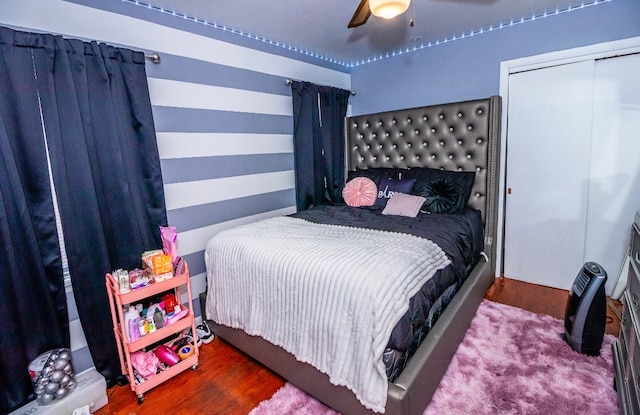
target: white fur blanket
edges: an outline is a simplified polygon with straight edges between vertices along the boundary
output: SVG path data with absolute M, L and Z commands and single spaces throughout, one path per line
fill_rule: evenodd
M 332 383 L 351 389 L 364 406 L 376 412 L 384 412 L 387 395 L 387 380 L 382 355 L 394 326 L 408 309 L 410 299 L 435 272 L 451 263 L 443 251 L 434 243 L 426 239 L 404 234 L 341 226 L 317 224 L 296 218 L 278 217 L 257 222 L 221 232 L 209 241 L 205 255 L 208 282 L 207 317 L 218 323 L 260 336 L 292 353 L 300 361 L 310 364 L 329 376 Z

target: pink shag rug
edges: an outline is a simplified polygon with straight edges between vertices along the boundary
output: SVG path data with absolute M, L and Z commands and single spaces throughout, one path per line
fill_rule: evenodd
M 536 314 L 510 306 L 483 300 L 441 383 L 424 413 L 429 415 L 510 414 L 570 415 L 575 414 L 611 415 L 619 413 L 617 394 L 613 388 L 614 372 L 611 345 L 615 340 L 615 336 L 605 335 L 600 357 L 590 357 L 574 351 L 559 335 L 565 330 L 562 321 L 549 316 Z M 340 415 L 292 385 L 287 383 L 268 400 L 261 402 L 249 415 Z

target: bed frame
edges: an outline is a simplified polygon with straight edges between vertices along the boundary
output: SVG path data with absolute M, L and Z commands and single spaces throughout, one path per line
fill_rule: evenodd
M 476 170 L 476 177 L 469 204 L 481 211 L 485 229 L 485 253 L 451 302 L 395 382 L 389 383 L 387 403 L 385 413 L 395 415 L 415 415 L 422 414 L 436 390 L 482 299 L 494 280 L 496 249 L 495 244 L 497 213 L 497 181 L 498 177 L 501 100 L 498 95 L 490 98 L 350 117 L 345 122 L 347 159 L 344 167 L 348 170 L 382 167 L 395 167 L 408 168 L 422 166 L 452 170 Z M 375 414 L 362 406 L 351 390 L 331 384 L 328 377 L 308 364 L 299 362 L 291 354 L 259 337 L 209 321 L 215 334 L 244 352 L 319 400 L 343 414 L 354 415 Z M 200 297 L 205 311 L 204 296 Z

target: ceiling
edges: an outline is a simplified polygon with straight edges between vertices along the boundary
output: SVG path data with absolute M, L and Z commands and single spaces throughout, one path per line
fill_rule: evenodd
M 347 26 L 360 0 L 148 0 L 147 4 L 169 12 L 175 12 L 208 24 L 222 27 L 270 41 L 349 66 L 381 58 L 393 53 L 408 51 L 438 42 L 447 41 L 507 25 L 525 23 L 538 18 L 553 18 L 553 15 L 589 5 L 599 4 L 609 0 L 414 0 L 406 13 L 391 20 L 371 16 L 365 25 L 348 30 Z M 409 24 L 412 17 L 414 22 L 413 28 Z

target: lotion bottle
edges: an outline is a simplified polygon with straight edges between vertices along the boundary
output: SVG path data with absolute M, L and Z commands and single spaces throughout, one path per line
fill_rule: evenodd
M 129 306 L 125 311 L 124 316 L 124 320 L 127 339 L 131 342 L 137 339 L 139 334 L 136 319 L 139 319 L 139 316 L 136 310 L 133 306 Z

